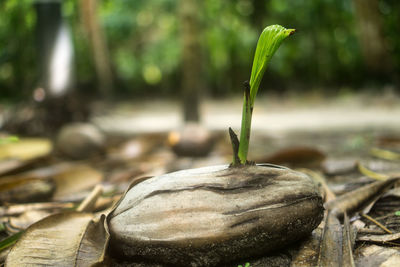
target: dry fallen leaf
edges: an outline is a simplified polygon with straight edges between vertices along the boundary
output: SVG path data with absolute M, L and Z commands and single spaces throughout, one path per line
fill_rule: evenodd
M 81 191 L 89 189 L 100 183 L 104 177 L 102 173 L 87 165 L 83 164 L 76 164 L 64 163 L 50 166 L 11 176 L 4 177 L 0 179 L 0 192 L 2 192 L 0 199 L 0 201 L 15 202 L 22 202 L 45 201 L 52 196 L 56 200 L 63 200 L 63 198 L 73 195 Z
M 106 246 L 107 246 L 109 235 L 104 223 L 104 215 L 98 220 L 93 220 L 93 215 L 87 213 L 67 212 L 49 216 L 42 220 L 30 226 L 13 247 L 7 257 L 5 266 L 9 267 L 38 266 L 88 266 L 103 261 Z
M 51 213 L 52 212 L 41 210 L 29 210 L 31 211 L 27 211 L 22 214 L 18 216 L 3 217 L 2 220 L 4 219 L 4 224 L 8 233 L 13 234 L 18 232 L 22 230 L 24 230 L 34 223 L 50 215 Z
M 59 210 L 66 209 L 71 209 L 75 206 L 74 205 L 73 203 L 67 203 L 47 202 L 40 202 L 42 203 L 37 203 L 19 204 L 4 206 L 0 207 L 0 217 L 7 216 L 16 216 L 21 214 L 25 212 L 40 210 L 49 211 Z
M 342 254 L 342 266 L 345 267 L 355 267 L 353 252 L 355 242 L 355 238 L 357 234 L 355 228 L 351 227 L 349 219 L 346 213 L 344 214 L 343 229 L 343 233 Z
M 0 203 L 8 202 L 15 203 L 22 203 L 40 201 L 45 201 L 50 199 L 54 192 L 55 187 L 53 181 L 49 179 L 24 178 L 22 177 L 14 180 L 13 177 L 11 177 L 0 179 Z
M 363 163 L 357 162 L 357 167 L 359 171 L 359 172 L 368 177 L 377 180 L 382 181 L 388 179 L 390 176 L 386 174 L 376 172 L 369 169 L 362 164 Z
M 378 138 L 377 142 L 378 146 L 388 148 L 400 148 L 400 136 L 386 135 L 387 136 L 382 136 Z
M 398 249 L 392 248 L 383 247 L 375 245 L 369 246 L 361 246 L 358 250 L 357 248 L 356 266 L 371 267 L 398 267 L 400 260 L 400 253 Z
M 400 153 L 388 150 L 376 148 L 372 148 L 370 152 L 371 155 L 377 158 L 394 161 L 396 161 L 400 160 Z
M 318 267 L 330 266 L 334 267 L 335 266 L 341 266 L 342 258 L 342 241 L 343 243 L 342 236 L 343 236 L 342 227 L 338 218 L 331 212 L 326 212 L 325 219 L 324 217 L 325 226 L 323 231 L 322 238 L 320 245 L 320 252 L 318 262 Z
M 390 187 L 396 182 L 400 179 L 399 176 L 395 178 L 391 178 L 384 181 L 379 181 L 366 185 L 355 190 L 344 194 L 340 196 L 335 199 L 328 202 L 324 205 L 326 209 L 331 211 L 338 217 L 342 217 L 346 211 L 349 215 L 353 212 L 357 211 L 367 206 L 376 199 L 380 196 Z
M 57 200 L 67 197 L 83 190 L 89 189 L 102 182 L 103 174 L 100 172 L 87 165 L 76 165 L 54 176 L 54 180 L 56 185 L 56 191 L 54 194 L 53 198 Z
M 310 147 L 294 147 L 290 148 L 284 149 L 278 151 L 267 157 L 261 158 L 256 160 L 256 162 L 263 162 L 281 165 L 285 165 L 286 164 L 291 166 L 302 167 L 319 167 L 325 158 L 325 154 L 317 149 Z
M 50 140 L 43 138 L 26 138 L 24 139 L 19 139 L 19 141 L 10 143 L 0 144 L 0 159 L 9 159 L 14 158 L 24 160 L 28 160 L 48 155 L 52 150 L 53 146 Z
M 400 239 L 400 233 L 394 233 L 396 234 L 392 234 L 374 235 L 365 235 L 359 236 L 357 237 L 357 241 L 361 241 L 377 243 L 381 243 L 383 244 L 388 242 L 397 241 Z
M 6 175 L 6 174 L 11 172 L 22 167 L 26 165 L 28 161 L 24 161 L 17 159 L 8 159 L 0 161 L 0 176 Z

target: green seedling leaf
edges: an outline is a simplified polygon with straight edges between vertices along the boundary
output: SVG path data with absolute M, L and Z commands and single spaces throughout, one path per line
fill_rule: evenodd
M 251 103 L 253 103 L 258 90 L 259 86 L 264 74 L 267 67 L 272 57 L 279 47 L 284 40 L 295 32 L 295 29 L 287 29 L 279 25 L 272 25 L 265 28 L 262 33 L 258 41 L 254 58 L 253 63 L 250 81 L 250 97 Z
M 293 29 L 287 29 L 279 25 L 271 25 L 264 29 L 258 41 L 252 67 L 250 82 L 245 84 L 245 89 L 242 119 L 240 138 L 238 155 L 241 164 L 247 164 L 247 156 L 250 136 L 251 120 L 255 99 L 263 76 L 270 60 L 283 41 L 296 31 Z
M 400 211 L 396 211 L 395 214 L 396 216 L 400 216 Z

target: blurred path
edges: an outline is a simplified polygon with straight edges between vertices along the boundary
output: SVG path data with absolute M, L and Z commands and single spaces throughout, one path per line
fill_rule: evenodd
M 256 100 L 252 126 L 254 131 L 264 131 L 275 134 L 285 133 L 293 131 L 360 130 L 400 130 L 400 100 L 394 96 L 371 97 L 358 95 L 338 98 L 332 100 L 315 97 L 281 99 L 272 97 L 262 97 Z M 105 131 L 111 134 L 128 135 L 149 132 L 163 132 L 178 128 L 182 125 L 179 102 L 170 100 L 151 100 L 136 102 L 114 104 L 106 114 L 94 116 L 92 120 Z M 230 125 L 236 130 L 240 129 L 242 100 L 239 96 L 222 100 L 203 100 L 201 111 L 202 123 L 211 130 L 227 130 Z

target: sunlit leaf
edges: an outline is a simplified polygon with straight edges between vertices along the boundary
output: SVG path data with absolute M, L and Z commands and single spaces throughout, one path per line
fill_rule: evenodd
M 52 150 L 53 146 L 50 140 L 43 138 L 23 138 L 16 142 L 6 143 L 0 144 L 0 160 L 3 159 L 15 158 L 18 159 L 27 160 L 48 155 Z
M 383 149 L 375 148 L 374 148 L 370 150 L 371 155 L 372 155 L 378 158 L 389 160 L 397 161 L 400 160 L 400 153 L 398 153 L 391 151 Z
M 386 180 L 390 177 L 388 175 L 380 173 L 375 172 L 369 169 L 363 165 L 359 162 L 358 161 L 357 166 L 358 170 L 364 175 L 368 177 L 373 178 L 373 179 L 383 181 L 381 180 Z
M 89 189 L 93 187 L 101 182 L 103 178 L 103 174 L 95 169 L 87 165 L 76 165 L 54 176 L 54 180 L 56 185 L 56 191 L 54 194 L 54 199 L 60 199 L 75 194 L 80 191 Z

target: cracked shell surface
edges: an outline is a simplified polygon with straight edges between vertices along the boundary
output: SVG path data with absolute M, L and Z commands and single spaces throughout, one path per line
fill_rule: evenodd
M 322 199 L 315 184 L 309 177 L 301 173 L 279 166 L 266 164 L 261 165 L 230 168 L 224 165 L 179 171 L 151 178 L 132 187 L 108 217 L 111 236 L 111 247 L 113 251 L 127 257 L 144 259 L 181 266 L 216 266 L 222 263 L 265 254 L 307 236 L 321 222 L 323 215 Z

